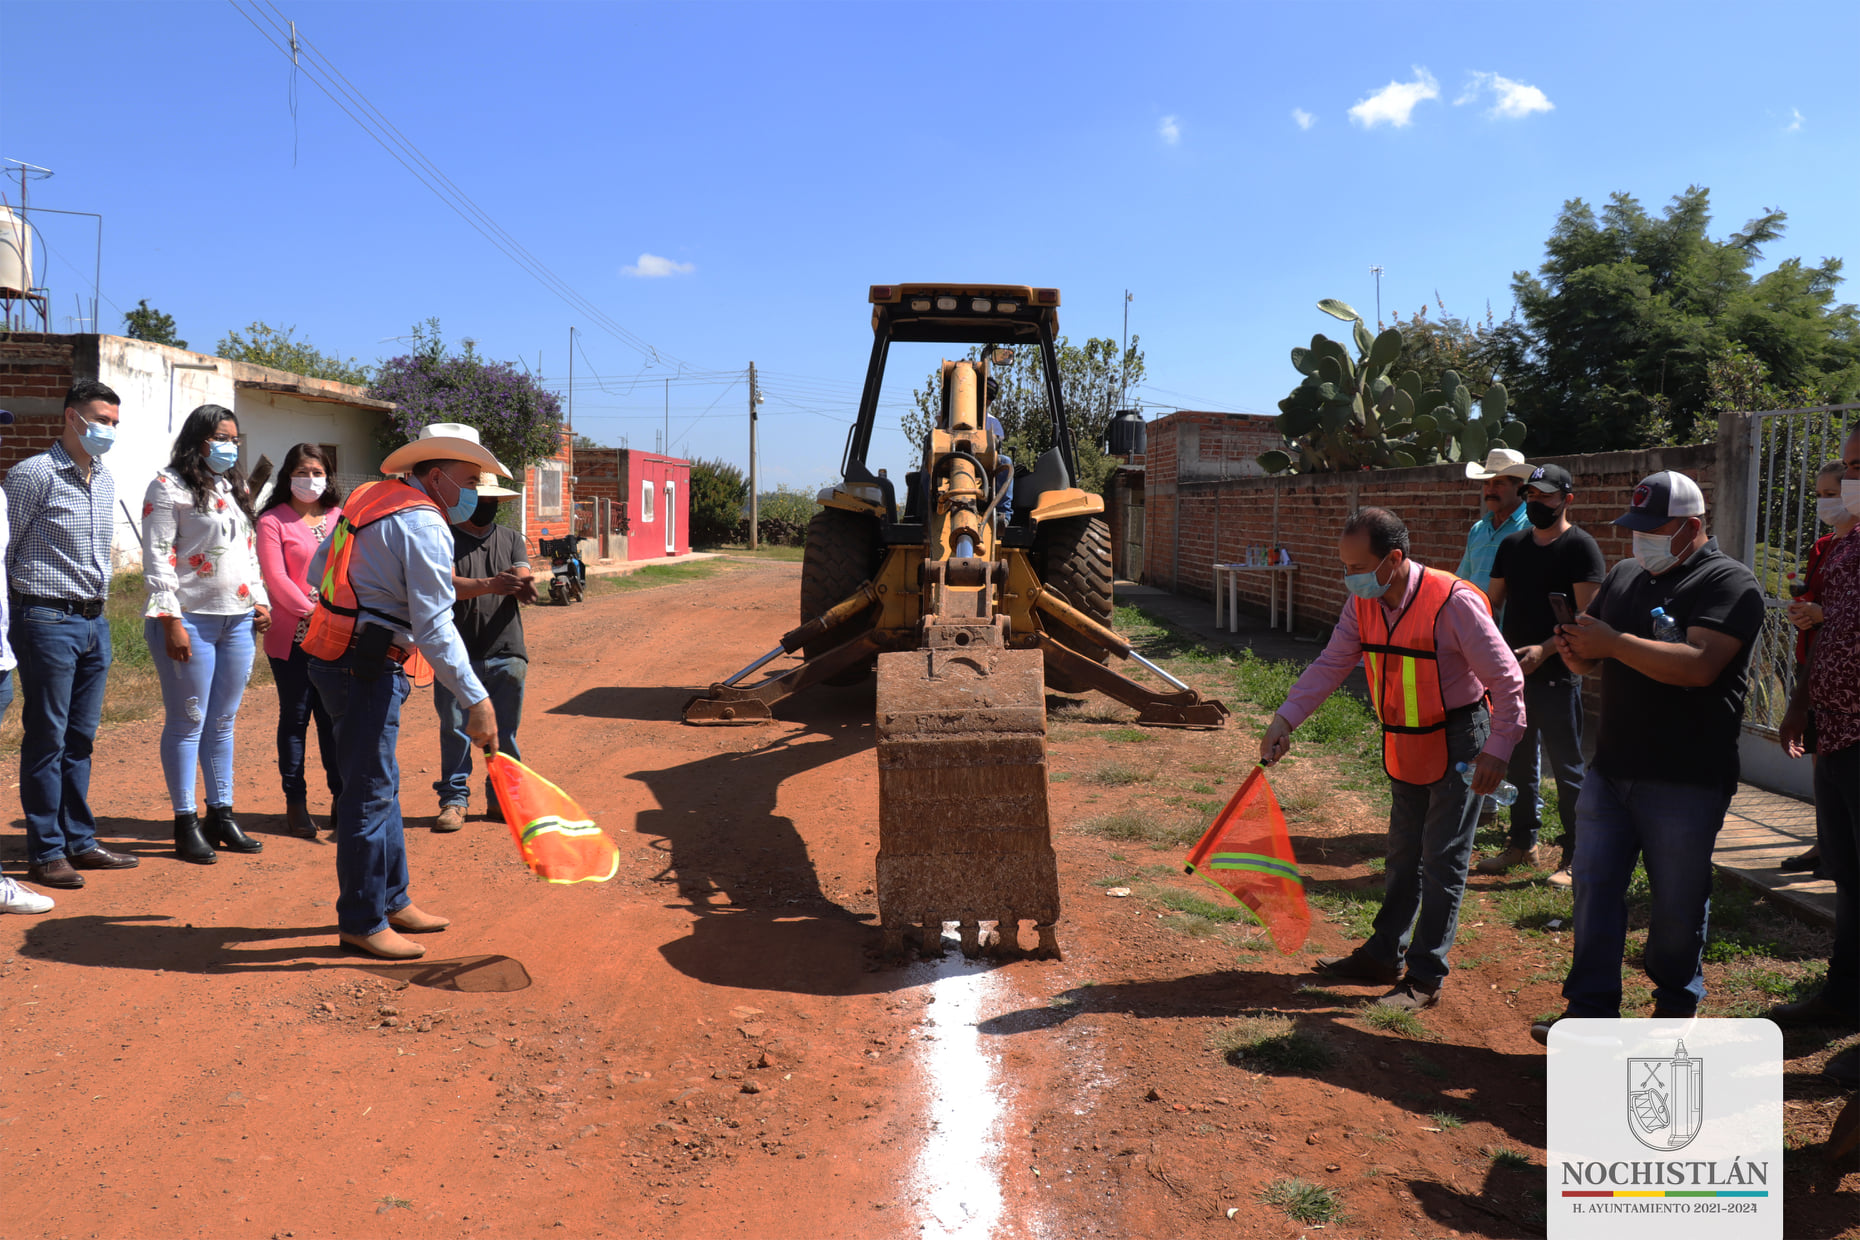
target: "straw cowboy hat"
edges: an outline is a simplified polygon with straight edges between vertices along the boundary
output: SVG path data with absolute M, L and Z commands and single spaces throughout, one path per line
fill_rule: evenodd
M 388 475 L 407 474 L 419 463 L 432 460 L 458 460 L 478 465 L 480 469 L 506 478 L 512 475 L 482 444 L 477 429 L 465 424 L 435 423 L 423 427 L 417 439 L 395 450 L 381 463 L 381 472 Z
M 1465 476 L 1471 480 L 1487 480 L 1498 477 L 1513 477 L 1521 480 L 1529 478 L 1534 470 L 1521 452 L 1499 447 L 1489 452 L 1482 467 L 1479 463 L 1470 462 L 1465 465 Z
M 482 472 L 479 477 L 476 489 L 479 499 L 520 497 L 521 492 L 498 485 L 497 475 L 489 472 Z

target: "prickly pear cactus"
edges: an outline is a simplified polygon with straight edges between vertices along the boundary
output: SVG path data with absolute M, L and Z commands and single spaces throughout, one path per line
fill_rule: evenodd
M 1257 461 L 1269 474 L 1331 472 L 1480 459 L 1493 447 L 1521 448 L 1527 428 L 1509 415 L 1506 390 L 1495 382 L 1477 404 L 1456 372 L 1445 372 L 1438 387 L 1425 390 L 1418 374 L 1410 369 L 1392 380 L 1389 373 L 1401 356 L 1403 341 L 1399 330 L 1391 327 L 1372 337 L 1359 314 L 1346 303 L 1328 298 L 1316 303 L 1321 311 L 1350 324 L 1355 356 L 1348 347 L 1323 335 L 1314 335 L 1309 346 L 1292 348 L 1291 361 L 1305 378 L 1279 405 L 1286 448 L 1261 454 Z

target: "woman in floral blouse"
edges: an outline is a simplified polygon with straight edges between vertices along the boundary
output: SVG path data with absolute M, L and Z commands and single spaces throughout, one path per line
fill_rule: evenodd
M 315 593 L 305 578 L 309 561 L 341 516 L 341 493 L 335 484 L 331 462 L 317 444 L 299 443 L 287 451 L 273 489 L 259 513 L 256 527 L 258 560 L 275 612 L 275 621 L 264 641 L 280 703 L 276 738 L 280 775 L 286 803 L 287 831 L 300 838 L 315 839 L 318 827 L 308 810 L 305 759 L 307 726 L 314 718 L 321 761 L 333 804 L 341 792 L 331 720 L 308 677 L 309 658 L 300 645 L 314 605 Z
M 170 464 L 150 483 L 143 509 L 143 560 L 146 585 L 145 636 L 161 681 L 166 715 L 159 748 L 175 815 L 175 852 L 181 859 L 204 864 L 216 860 L 215 847 L 250 854 L 263 846 L 243 833 L 232 816 L 234 726 L 254 656 L 254 629 L 261 633 L 269 627 L 269 600 L 259 571 L 248 489 L 239 464 L 239 426 L 232 411 L 208 403 L 190 413 L 173 445 Z M 195 813 L 195 762 L 203 769 L 209 799 L 204 822 Z

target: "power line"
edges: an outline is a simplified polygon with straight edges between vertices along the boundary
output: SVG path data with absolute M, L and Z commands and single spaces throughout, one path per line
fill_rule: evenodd
M 373 105 L 295 25 L 287 20 L 271 0 L 247 0 L 253 11 L 248 13 L 239 0 L 227 1 L 266 41 L 287 58 L 341 110 L 417 180 L 491 244 L 545 288 L 603 330 L 653 362 L 673 364 L 683 371 L 687 363 L 661 350 L 611 318 L 564 281 L 481 208 Z

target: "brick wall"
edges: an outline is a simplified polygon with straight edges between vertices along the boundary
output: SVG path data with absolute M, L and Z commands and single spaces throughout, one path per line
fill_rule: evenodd
M 573 511 L 574 487 L 569 481 L 575 472 L 572 432 L 564 430 L 559 432 L 557 453 L 549 460 L 560 467 L 561 477 L 560 496 L 561 510 L 544 517 L 539 510 L 542 489 L 538 483 L 539 466 L 533 463 L 524 472 L 523 486 L 528 550 L 533 557 L 540 556 L 539 543 L 543 529 L 548 528 L 551 537 L 561 537 L 574 531 Z
M 62 431 L 62 398 L 79 373 L 84 361 L 79 355 L 76 336 L 35 333 L 10 333 L 0 339 L 0 407 L 14 412 L 14 425 L 0 431 L 0 475 L 20 461 L 45 450 Z M 84 373 L 95 376 L 95 357 Z
M 1295 620 L 1302 630 L 1332 625 L 1345 599 L 1336 547 L 1343 522 L 1353 509 L 1370 504 L 1390 508 L 1408 524 L 1416 559 L 1451 571 L 1459 562 L 1470 526 L 1482 513 L 1478 483 L 1468 480 L 1460 464 L 1341 474 L 1196 480 L 1181 470 L 1182 437 L 1168 417 L 1150 425 L 1146 469 L 1145 583 L 1204 598 L 1212 598 L 1212 564 L 1244 560 L 1248 545 L 1285 546 L 1301 569 L 1293 575 Z M 1645 475 L 1667 468 L 1686 473 L 1701 483 L 1709 509 L 1715 508 L 1716 445 L 1708 445 L 1535 459 L 1563 464 L 1577 481 L 1571 519 L 1596 538 L 1609 564 L 1631 555 L 1631 537 L 1609 523 L 1627 507 L 1634 488 Z M 1267 602 L 1267 577 L 1241 575 L 1241 602 L 1263 612 Z

